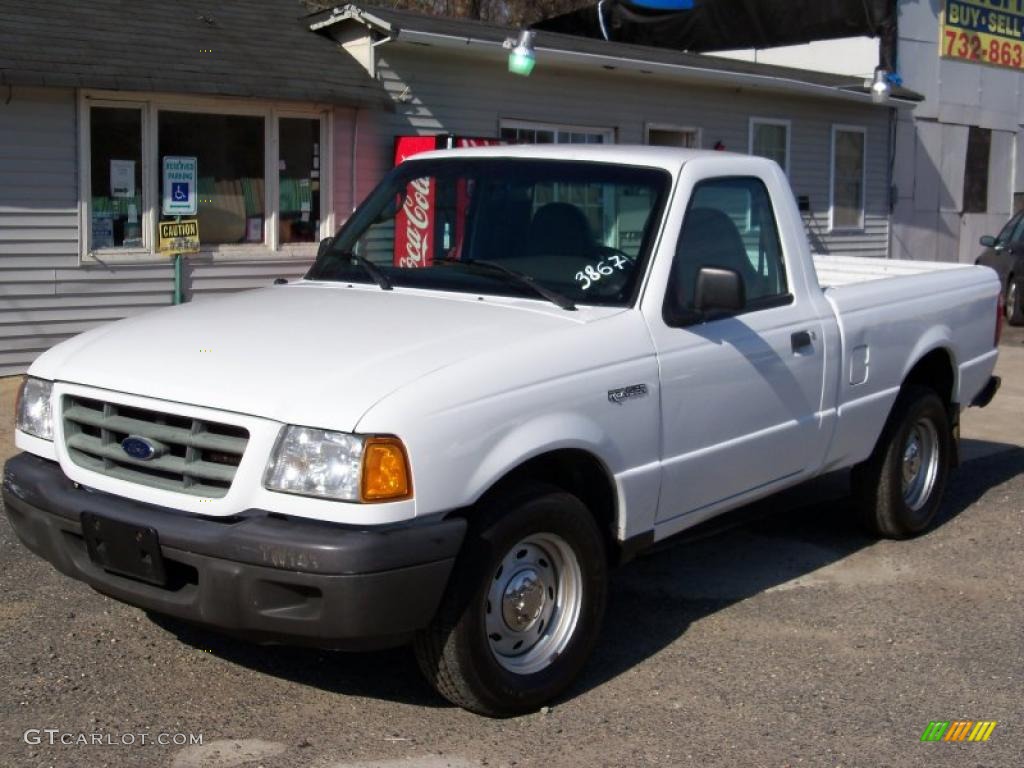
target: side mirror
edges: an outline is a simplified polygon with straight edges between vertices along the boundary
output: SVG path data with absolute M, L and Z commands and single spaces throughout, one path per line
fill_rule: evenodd
M 326 237 L 321 240 L 318 247 L 317 255 L 317 259 L 319 259 L 325 255 L 330 249 L 334 242 L 334 237 Z
M 742 311 L 746 304 L 745 287 L 742 279 L 737 271 L 718 267 L 701 267 L 698 273 L 695 284 L 694 309 L 706 317 L 717 314 L 734 314 Z
M 980 238 L 980 245 L 987 248 L 993 248 L 997 247 L 997 242 L 994 237 L 989 235 L 985 235 Z

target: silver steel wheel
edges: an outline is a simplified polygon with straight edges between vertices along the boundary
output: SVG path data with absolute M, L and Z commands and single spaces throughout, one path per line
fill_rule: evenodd
M 574 634 L 581 611 L 583 591 L 581 569 L 574 550 L 559 536 L 549 533 L 538 533 L 526 537 L 509 550 L 493 573 L 484 608 L 485 626 L 491 650 L 498 663 L 507 671 L 522 675 L 529 675 L 544 670 L 565 650 Z
M 902 463 L 902 488 L 904 501 L 911 511 L 918 511 L 926 504 L 932 493 L 939 473 L 940 443 L 937 431 L 931 420 L 922 418 L 917 421 L 910 430 L 903 450 Z

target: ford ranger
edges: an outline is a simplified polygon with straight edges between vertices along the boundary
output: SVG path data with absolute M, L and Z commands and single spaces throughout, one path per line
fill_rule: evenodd
M 424 675 L 450 701 L 480 714 L 505 715 L 530 711 L 562 692 L 579 673 L 599 636 L 610 569 L 650 545 L 717 515 L 828 472 L 850 468 L 856 510 L 880 537 L 911 538 L 933 525 L 957 452 L 959 413 L 994 396 L 1001 290 L 996 273 L 985 267 L 812 255 L 786 175 L 772 161 L 726 153 L 654 148 L 559 146 L 456 150 L 417 156 L 393 170 L 333 238 L 323 241 L 304 280 L 158 310 L 94 329 L 44 352 L 30 368 L 18 405 L 16 442 L 22 452 L 4 466 L 3 505 L 22 543 L 65 574 L 123 602 L 260 642 L 357 649 L 412 643 Z

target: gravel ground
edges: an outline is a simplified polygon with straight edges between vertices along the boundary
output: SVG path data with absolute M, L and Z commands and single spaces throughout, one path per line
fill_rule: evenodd
M 61 575 L 20 546 L 4 516 L 0 521 L 0 674 L 6 693 L 0 701 L 0 766 L 254 766 L 307 768 L 533 766 L 1024 766 L 1024 521 L 1024 448 L 991 443 L 955 475 L 938 528 L 911 542 L 872 542 L 859 533 L 842 498 L 844 478 L 838 476 L 745 510 L 647 554 L 615 574 L 606 626 L 598 650 L 579 685 L 545 712 L 504 721 L 482 719 L 446 705 L 422 682 L 408 651 L 352 655 L 245 645 L 116 603 Z M 920 736 L 930 720 L 998 720 L 988 743 L 920 743 Z M 75 745 L 26 744 L 27 729 L 60 729 L 66 739 L 97 736 L 115 744 Z M 163 734 L 202 734 L 202 747 L 148 744 Z

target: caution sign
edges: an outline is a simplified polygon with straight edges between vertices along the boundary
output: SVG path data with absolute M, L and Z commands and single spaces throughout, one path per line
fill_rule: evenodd
M 943 57 L 1019 70 L 1024 69 L 1024 0 L 946 0 L 941 21 L 941 53 Z
M 200 250 L 198 219 L 186 219 L 179 221 L 159 222 L 159 251 L 173 253 L 194 253 Z

